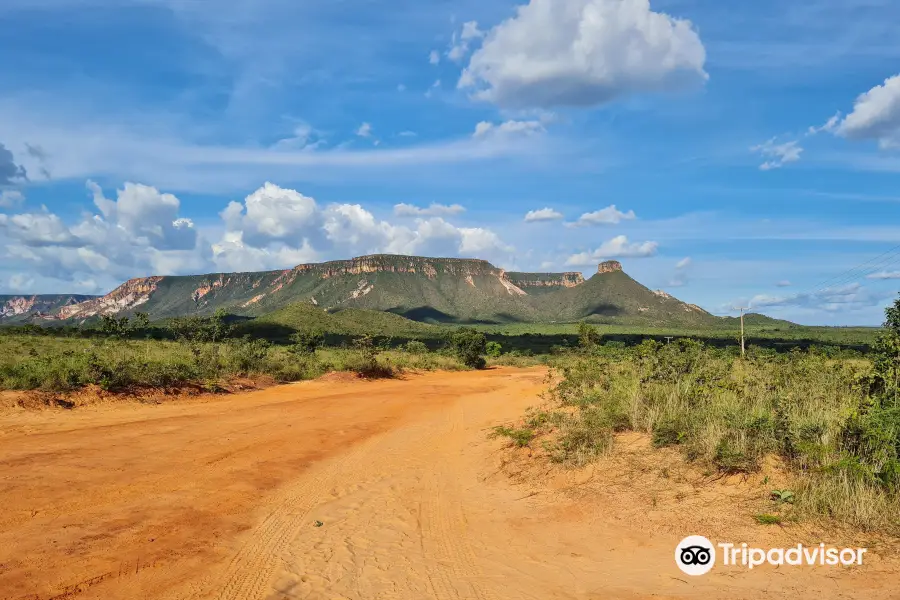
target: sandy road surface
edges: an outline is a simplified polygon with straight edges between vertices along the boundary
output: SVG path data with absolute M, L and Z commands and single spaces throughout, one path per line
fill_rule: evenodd
M 549 494 L 528 495 L 498 472 L 498 442 L 486 439 L 486 427 L 522 414 L 543 388 L 544 370 L 497 369 L 478 373 L 437 373 L 384 382 L 310 382 L 202 402 L 158 406 L 118 405 L 69 412 L 0 414 L 0 598 L 188 599 L 456 599 L 757 598 L 770 593 L 798 598 L 898 598 L 898 576 L 883 562 L 855 570 L 717 571 L 691 582 L 674 566 L 673 549 L 681 535 L 655 532 L 640 521 L 619 519 L 603 505 Z

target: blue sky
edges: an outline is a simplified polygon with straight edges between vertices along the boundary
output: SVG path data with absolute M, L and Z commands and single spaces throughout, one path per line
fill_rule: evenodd
M 710 0 L 407 1 L 341 0 L 320 3 L 274 0 L 3 0 L 0 11 L 0 145 L 0 293 L 106 292 L 131 276 L 286 268 L 295 264 L 377 252 L 483 257 L 508 270 L 593 272 L 601 259 L 619 259 L 634 278 L 722 315 L 747 304 L 766 314 L 810 324 L 879 324 L 900 278 L 900 52 L 895 25 L 900 19 L 900 4 L 886 0 L 726 3 Z

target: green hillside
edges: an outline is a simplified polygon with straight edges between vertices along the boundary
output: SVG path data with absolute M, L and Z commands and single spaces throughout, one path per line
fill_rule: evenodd
M 379 336 L 395 336 L 408 338 L 437 336 L 441 331 L 433 326 L 417 322 L 389 313 L 359 309 L 347 309 L 332 314 L 311 304 L 297 302 L 260 317 L 249 320 L 239 325 L 239 329 L 271 338 L 285 337 L 294 331 L 301 330 L 319 331 L 342 336 L 357 336 L 365 334 Z
M 348 260 L 302 265 L 282 271 L 231 273 L 173 277 L 152 277 L 130 280 L 106 296 L 59 308 L 49 320 L 60 322 L 81 322 L 106 314 L 131 314 L 140 310 L 156 320 L 178 316 L 210 314 L 219 309 L 249 317 L 267 317 L 259 323 L 278 324 L 271 319 L 293 319 L 299 310 L 303 319 L 331 312 L 350 327 L 354 309 L 386 313 L 427 324 L 479 324 L 575 322 L 583 319 L 594 322 L 653 326 L 714 327 L 720 320 L 701 309 L 660 292 L 653 292 L 627 275 L 617 261 L 603 262 L 587 281 L 580 273 L 508 273 L 483 260 L 386 255 L 371 255 Z M 407 327 L 405 320 L 388 324 Z M 328 322 L 334 328 L 340 322 Z

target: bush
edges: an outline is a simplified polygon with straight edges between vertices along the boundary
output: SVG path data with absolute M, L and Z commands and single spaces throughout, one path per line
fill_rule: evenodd
M 266 340 L 260 339 L 252 339 L 248 336 L 237 340 L 231 341 L 228 345 L 228 367 L 231 372 L 242 375 L 248 375 L 263 371 L 264 364 L 268 356 L 270 345 Z
M 302 355 L 313 354 L 324 345 L 325 339 L 323 332 L 313 331 L 298 331 L 291 335 L 292 346 L 290 347 L 290 351 L 296 354 Z
M 467 367 L 472 368 L 481 369 L 485 367 L 486 363 L 484 356 L 485 355 L 487 342 L 484 334 L 473 329 L 469 328 L 461 328 L 450 335 L 450 346 L 454 355 Z
M 502 353 L 502 348 L 501 344 L 495 341 L 491 341 L 486 343 L 485 351 L 486 355 L 491 358 L 499 358 Z
M 366 335 L 353 340 L 352 344 L 353 350 L 353 354 L 347 366 L 352 371 L 365 378 L 381 378 L 393 376 L 393 369 L 389 366 L 379 363 L 378 358 L 378 350 L 371 336 Z
M 428 350 L 427 346 L 422 342 L 418 340 L 412 340 L 407 342 L 403 349 L 410 354 L 426 354 Z

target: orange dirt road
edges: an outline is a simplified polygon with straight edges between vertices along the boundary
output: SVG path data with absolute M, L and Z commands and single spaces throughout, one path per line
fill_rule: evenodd
M 526 493 L 499 472 L 500 441 L 486 438 L 490 426 L 520 416 L 544 388 L 545 369 L 496 369 L 474 373 L 434 373 L 378 382 L 320 380 L 225 397 L 152 406 L 125 404 L 95 406 L 73 411 L 10 411 L 0 414 L 0 599 L 227 599 L 231 600 L 336 599 L 467 600 L 657 598 L 898 598 L 900 594 L 885 560 L 856 568 L 717 570 L 702 578 L 688 578 L 674 566 L 674 545 L 687 533 L 655 533 L 638 521 L 618 519 L 602 505 L 580 507 L 569 497 Z

